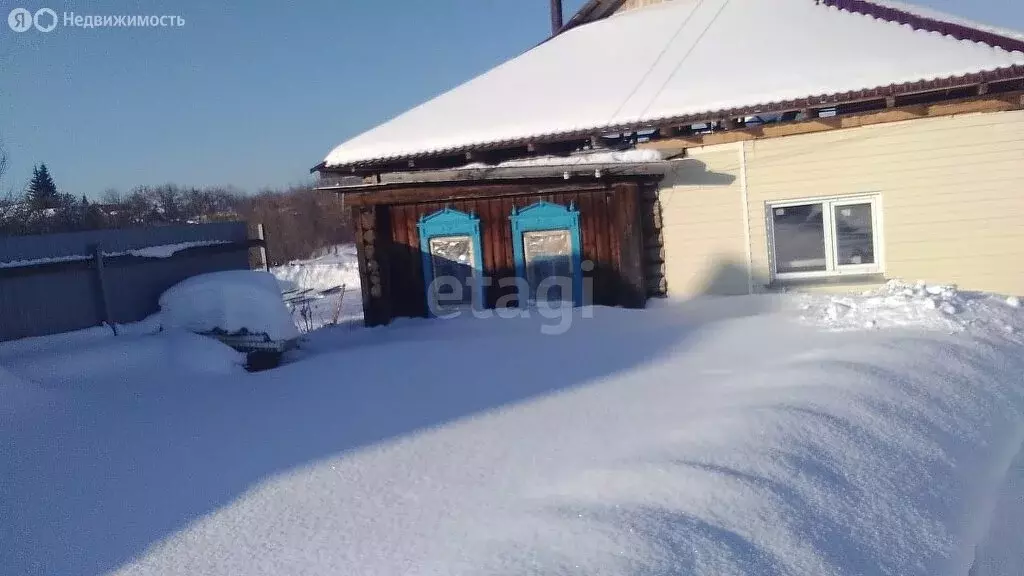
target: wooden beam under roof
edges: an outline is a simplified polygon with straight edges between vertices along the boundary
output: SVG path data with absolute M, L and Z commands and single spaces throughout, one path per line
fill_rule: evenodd
M 637 149 L 676 149 L 796 135 L 896 122 L 925 117 L 936 117 L 960 114 L 1008 111 L 1024 109 L 1024 91 L 1016 91 L 946 102 L 900 106 L 876 111 L 823 118 L 813 118 L 801 121 L 764 125 L 723 132 L 662 139 L 638 144 Z

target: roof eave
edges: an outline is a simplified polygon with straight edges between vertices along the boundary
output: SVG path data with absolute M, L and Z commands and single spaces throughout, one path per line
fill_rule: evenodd
M 952 77 L 908 82 L 900 84 L 831 94 L 816 95 L 803 98 L 749 106 L 716 110 L 687 115 L 652 118 L 639 123 L 598 126 L 573 131 L 555 132 L 531 137 L 482 143 L 368 159 L 341 164 L 329 165 L 324 160 L 313 171 L 332 173 L 350 172 L 354 170 L 370 169 L 374 166 L 390 162 L 413 161 L 424 158 L 445 156 L 480 150 L 497 149 L 521 146 L 536 142 L 551 142 L 589 137 L 595 134 L 601 134 L 642 131 L 667 126 L 691 124 L 768 113 L 827 107 L 892 97 L 906 96 L 934 91 L 968 87 L 988 82 L 1024 79 L 1024 64 Z
M 644 178 L 661 179 L 680 160 L 663 160 L 648 162 L 617 162 L 582 164 L 557 164 L 542 166 L 531 166 L 445 169 L 415 172 L 391 173 L 374 182 L 359 184 L 329 184 L 315 187 L 320 191 L 347 193 L 389 189 L 397 187 L 428 186 L 482 182 L 494 183 L 536 181 L 605 181 L 626 178 Z

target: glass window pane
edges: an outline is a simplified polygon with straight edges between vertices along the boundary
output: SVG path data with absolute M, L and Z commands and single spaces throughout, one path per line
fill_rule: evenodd
M 554 277 L 558 279 L 558 283 L 554 284 L 550 280 L 544 287 L 539 296 L 550 301 L 572 301 L 572 295 L 569 289 L 572 285 L 572 258 L 571 238 L 569 230 L 556 230 L 525 232 L 523 236 L 523 242 L 527 279 L 530 286 L 532 299 L 538 297 L 538 288 L 545 279 Z
M 776 269 L 778 273 L 808 272 L 825 271 L 827 266 L 825 244 L 824 221 L 821 203 L 772 208 Z
M 837 265 L 857 265 L 874 263 L 872 210 L 871 203 L 856 204 L 835 206 L 834 211 L 836 227 Z
M 473 275 L 474 256 L 472 237 L 466 236 L 430 237 L 429 245 L 434 276 L 435 280 L 439 278 L 447 277 L 454 281 L 439 282 L 434 285 L 438 295 L 444 295 L 444 305 L 470 304 L 472 300 L 472 284 L 469 280 Z

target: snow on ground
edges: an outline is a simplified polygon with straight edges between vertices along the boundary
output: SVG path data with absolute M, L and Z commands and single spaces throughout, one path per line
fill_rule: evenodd
M 327 248 L 306 260 L 295 261 L 271 269 L 271 273 L 277 278 L 288 299 L 295 323 L 306 333 L 334 323 L 351 323 L 362 319 L 362 307 L 356 250 L 354 244 L 344 244 Z
M 1021 328 L 1014 321 L 1020 317 L 1020 300 L 1017 296 L 1005 297 L 982 293 L 959 291 L 955 285 L 930 284 L 920 281 L 912 284 L 899 280 L 891 280 L 880 288 L 867 291 L 859 296 L 836 295 L 794 294 L 794 298 L 800 305 L 802 321 L 835 330 L 849 330 L 899 327 L 925 327 L 936 330 L 959 332 L 971 327 L 1014 333 Z
M 1024 452 L 1022 449 L 1010 465 L 1005 481 L 999 491 L 988 532 L 976 549 L 977 557 L 969 576 L 999 576 L 1024 574 L 1024 530 L 1021 526 L 1024 510 Z
M 17 376 L 0 366 L 0 419 L 13 419 L 21 413 L 29 413 L 36 405 L 46 402 L 45 392 L 35 385 Z
M 206 361 L 167 360 L 151 335 L 110 341 L 92 350 L 49 350 L 39 358 L 0 356 L 9 373 L 53 394 L 46 404 L 19 410 L 18 419 L 0 419 L 6 473 L 0 487 L 9 537 L 0 537 L 0 564 L 16 574 L 411 574 L 759 574 L 965 575 L 978 555 L 978 576 L 999 575 L 999 556 L 1019 551 L 1020 524 L 994 508 L 1021 495 L 1011 467 L 1024 439 L 1024 313 L 1003 300 L 986 301 L 992 321 L 962 322 L 954 332 L 905 301 L 867 305 L 875 296 L 850 297 L 857 319 L 844 326 L 825 311 L 834 298 L 779 295 L 662 303 L 647 311 L 599 308 L 575 311 L 570 329 L 560 336 L 541 336 L 541 327 L 562 321 L 554 318 L 406 320 L 385 328 L 313 332 L 303 358 L 276 370 L 254 374 L 201 370 Z M 877 320 L 871 330 L 863 327 L 873 305 Z M 1013 333 L 996 327 L 1005 320 L 1019 328 Z
M 215 340 L 180 330 L 168 329 L 156 334 L 144 335 L 106 336 L 80 340 L 73 345 L 58 348 L 51 342 L 46 346 L 32 350 L 0 343 L 0 364 L 31 381 L 58 385 L 73 385 L 85 380 L 97 379 L 102 375 L 117 375 L 136 373 L 140 376 L 151 370 L 166 369 L 179 376 L 182 369 L 219 374 L 236 372 L 245 362 L 244 355 Z

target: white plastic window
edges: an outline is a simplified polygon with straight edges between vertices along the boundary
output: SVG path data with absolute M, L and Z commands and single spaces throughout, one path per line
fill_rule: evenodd
M 876 195 L 863 197 L 777 203 L 768 206 L 769 239 L 771 248 L 772 269 L 775 279 L 808 278 L 846 274 L 868 274 L 882 272 L 881 255 L 879 200 Z

